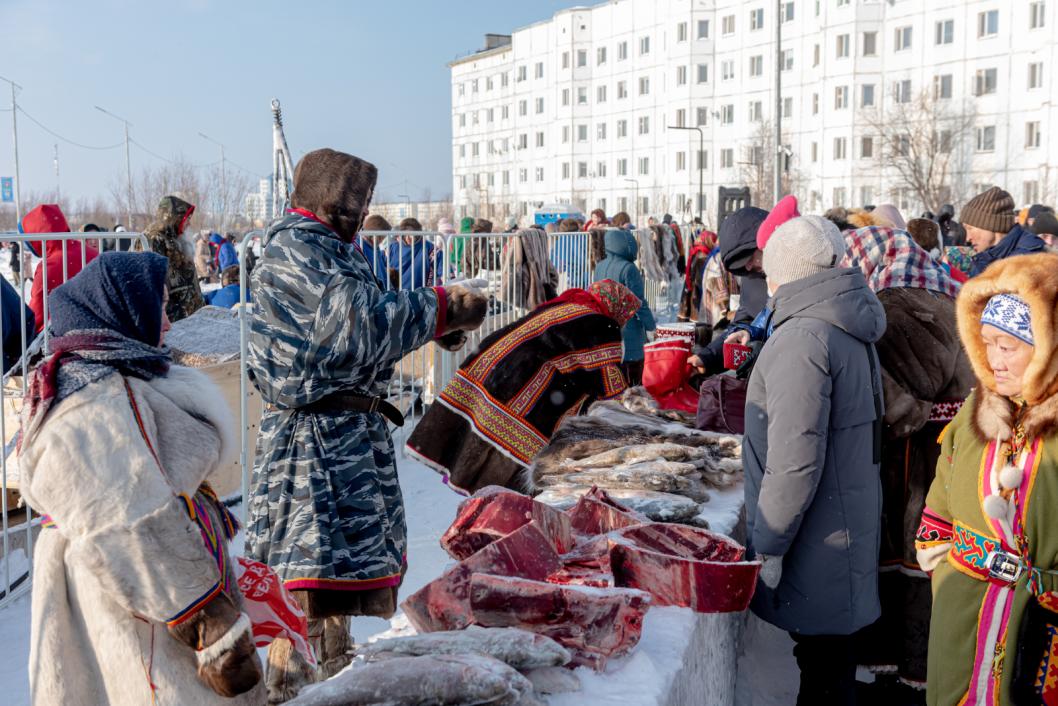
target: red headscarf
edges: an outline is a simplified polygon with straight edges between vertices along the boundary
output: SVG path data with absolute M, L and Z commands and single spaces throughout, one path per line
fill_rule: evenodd
M 591 285 L 588 290 L 573 288 L 569 289 L 557 297 L 540 305 L 539 309 L 565 303 L 579 304 L 593 310 L 602 315 L 613 319 L 622 327 L 637 313 L 643 302 L 627 287 L 611 280 L 602 280 Z

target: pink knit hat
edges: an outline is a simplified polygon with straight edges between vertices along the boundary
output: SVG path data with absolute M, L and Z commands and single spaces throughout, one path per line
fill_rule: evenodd
M 756 239 L 758 249 L 763 250 L 776 228 L 787 221 L 800 216 L 797 199 L 792 194 L 784 197 L 778 202 L 758 229 Z

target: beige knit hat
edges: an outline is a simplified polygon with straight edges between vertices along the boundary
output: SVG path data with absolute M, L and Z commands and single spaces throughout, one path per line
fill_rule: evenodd
M 769 282 L 776 287 L 814 275 L 837 266 L 845 255 L 845 245 L 840 230 L 830 221 L 820 216 L 810 215 L 792 219 L 779 226 L 768 240 L 763 252 L 763 268 Z
M 972 226 L 991 232 L 1005 233 L 1011 230 L 1015 223 L 1014 201 L 1010 194 L 997 186 L 993 186 L 986 191 L 972 198 L 962 209 L 959 220 L 961 224 Z

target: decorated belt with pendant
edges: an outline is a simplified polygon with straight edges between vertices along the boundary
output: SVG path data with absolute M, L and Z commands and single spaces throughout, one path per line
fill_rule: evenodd
M 949 554 L 949 560 L 958 571 L 974 578 L 1004 586 L 1013 586 L 1025 571 L 1025 564 L 1020 556 L 1003 548 L 1000 541 L 956 522 Z

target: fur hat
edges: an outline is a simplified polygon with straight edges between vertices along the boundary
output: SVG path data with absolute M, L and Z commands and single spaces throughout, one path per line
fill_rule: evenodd
M 360 228 L 366 210 L 372 198 L 377 179 L 377 169 L 373 164 L 348 154 L 325 148 L 308 153 L 299 162 L 295 169 L 294 180 L 294 191 L 291 197 L 291 206 L 309 210 L 326 223 L 344 240 L 351 241 Z
M 999 233 L 1006 233 L 1012 229 L 1015 224 L 1014 200 L 1008 192 L 994 186 L 986 191 L 972 198 L 963 208 L 960 214 L 960 222 L 965 226 L 972 226 L 987 231 Z
M 763 267 L 769 282 L 777 286 L 802 279 L 838 266 L 845 253 L 845 246 L 841 233 L 831 221 L 819 216 L 802 216 L 788 221 L 776 228 L 763 252 Z
M 763 250 L 772 234 L 779 225 L 799 216 L 798 202 L 795 196 L 789 195 L 782 198 L 775 206 L 758 228 L 756 238 L 757 248 Z
M 917 244 L 923 249 L 930 252 L 940 247 L 940 240 L 939 242 L 940 231 L 939 226 L 934 222 L 928 219 L 922 218 L 914 218 L 909 221 L 907 225 L 907 230 Z

